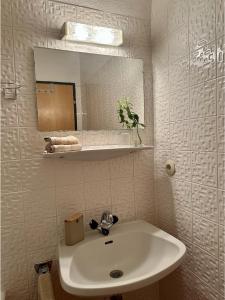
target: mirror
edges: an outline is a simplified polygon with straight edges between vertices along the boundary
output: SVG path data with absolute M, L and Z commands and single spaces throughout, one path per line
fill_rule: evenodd
M 38 119 L 38 130 L 43 131 L 72 130 L 103 130 L 122 129 L 122 125 L 119 122 L 117 111 L 117 101 L 122 98 L 127 97 L 133 105 L 133 109 L 139 116 L 141 123 L 144 123 L 144 103 L 143 80 L 143 61 L 140 59 L 134 59 L 121 57 L 75 52 L 42 48 L 35 48 L 34 50 Z

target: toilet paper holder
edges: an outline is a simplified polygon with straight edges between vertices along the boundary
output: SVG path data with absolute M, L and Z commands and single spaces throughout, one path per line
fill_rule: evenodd
M 5 99 L 12 100 L 16 100 L 17 96 L 17 90 L 21 88 L 22 86 L 17 84 L 13 82 L 1 82 L 1 91 L 2 95 L 4 98 Z

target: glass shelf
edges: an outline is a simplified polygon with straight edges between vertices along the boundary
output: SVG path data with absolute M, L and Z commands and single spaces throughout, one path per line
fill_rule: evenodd
M 147 145 L 133 146 L 135 145 L 103 145 L 99 146 L 83 146 L 81 150 L 79 151 L 62 152 L 54 153 L 43 153 L 43 157 L 46 158 L 56 159 L 61 158 L 71 160 L 104 160 L 116 157 L 135 152 L 140 151 L 146 150 L 153 149 L 153 146 Z

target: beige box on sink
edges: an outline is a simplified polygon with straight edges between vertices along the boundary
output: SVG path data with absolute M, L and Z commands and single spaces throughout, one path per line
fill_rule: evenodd
M 72 215 L 64 221 L 65 227 L 65 244 L 71 246 L 75 244 L 84 239 L 84 231 L 83 218 L 83 214 L 81 213 L 76 213 Z

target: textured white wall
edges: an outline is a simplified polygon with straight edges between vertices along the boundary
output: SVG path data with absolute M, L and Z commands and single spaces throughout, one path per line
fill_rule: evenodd
M 119 14 L 119 15 L 132 16 L 138 18 L 145 19 L 149 21 L 151 2 L 148 0 L 122 0 L 124 1 L 118 0 L 67 0 L 63 1 L 66 3 L 70 3 L 72 4 L 85 6 L 94 8 L 95 9 L 103 10 L 107 12 Z
M 158 210 L 159 226 L 181 239 L 188 246 L 188 254 L 182 267 L 160 283 L 160 295 L 162 300 L 172 299 L 177 300 L 189 299 L 212 300 L 224 300 L 224 266 L 225 254 L 224 250 L 225 238 L 224 224 L 225 212 L 225 96 L 225 59 L 221 60 L 221 52 L 225 53 L 225 25 L 224 18 L 225 4 L 224 0 L 163 0 L 159 1 L 153 0 L 152 9 L 152 47 L 154 90 L 155 124 L 155 193 Z M 165 175 L 164 168 L 165 161 L 169 158 L 175 160 L 177 173 L 170 179 Z
M 153 171 L 153 152 L 149 151 L 101 162 L 69 162 L 62 160 L 51 161 L 42 158 L 43 144 L 43 133 L 39 133 L 36 128 L 36 115 L 33 47 L 37 46 L 87 52 L 110 54 L 144 59 L 144 77 L 147 126 L 143 134 L 145 143 L 151 143 L 153 123 L 152 116 L 151 85 L 151 68 L 149 40 L 149 20 L 133 17 L 130 12 L 136 14 L 139 10 L 139 1 L 132 8 L 126 0 L 127 16 L 114 13 L 119 11 L 124 12 L 125 2 L 120 1 L 74 1 L 79 4 L 86 3 L 95 3 L 107 5 L 107 12 L 93 10 L 52 1 L 37 0 L 2 0 L 2 77 L 4 81 L 15 81 L 23 86 L 19 92 L 17 100 L 13 101 L 2 99 L 2 197 L 1 201 L 2 217 L 2 282 L 7 291 L 8 299 L 19 300 L 36 299 L 36 283 L 37 279 L 33 269 L 33 263 L 56 257 L 56 248 L 63 231 L 63 219 L 74 210 L 78 210 L 84 213 L 86 223 L 93 217 L 99 217 L 102 211 L 107 208 L 113 210 L 122 221 L 138 218 L 144 219 L 154 222 Z M 59 40 L 60 29 L 64 21 L 74 21 L 85 22 L 98 25 L 105 25 L 123 29 L 125 38 L 125 43 L 123 47 L 117 48 L 77 45 L 72 43 Z M 119 131 L 76 132 L 83 144 L 108 144 L 123 143 L 123 136 Z M 126 299 L 156 299 L 153 288 L 128 295 Z

